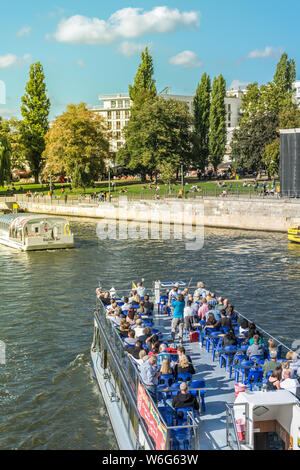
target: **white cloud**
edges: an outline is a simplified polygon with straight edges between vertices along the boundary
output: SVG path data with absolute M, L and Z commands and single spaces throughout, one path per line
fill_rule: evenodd
M 76 65 L 79 67 L 84 67 L 85 65 L 84 61 L 80 59 L 78 61 L 77 59 Z
M 22 37 L 29 36 L 32 30 L 33 29 L 29 26 L 25 26 L 19 30 L 17 34 L 18 37 Z
M 13 66 L 19 66 L 28 64 L 31 60 L 32 59 L 30 55 L 31 54 L 26 54 L 22 57 L 19 57 L 14 54 L 9 53 L 3 56 L 0 56 L 0 69 L 4 69 L 9 68 Z
M 8 108 L 0 108 L 0 115 L 3 117 L 9 117 L 16 116 L 18 112 L 16 109 Z
M 240 89 L 246 89 L 246 88 L 249 83 L 250 82 L 242 82 L 238 80 L 233 80 L 228 89 L 231 90 L 231 89 L 235 90 Z
M 194 52 L 187 50 L 184 51 L 169 59 L 169 63 L 176 66 L 180 66 L 184 68 L 202 67 L 204 65 L 203 64 L 199 58 Z
M 149 11 L 145 11 L 140 8 L 126 8 L 119 10 L 112 14 L 107 21 L 97 18 L 90 18 L 80 15 L 75 15 L 67 19 L 63 19 L 59 24 L 56 31 L 53 36 L 59 42 L 69 43 L 73 44 L 80 43 L 92 45 L 101 44 L 103 45 L 110 44 L 119 38 L 124 38 L 128 39 L 137 38 L 149 34 L 164 34 L 169 33 L 181 28 L 186 29 L 196 29 L 199 25 L 199 12 L 194 11 L 186 12 L 181 12 L 177 9 L 170 9 L 164 5 L 160 7 L 156 7 Z
M 278 47 L 266 46 L 264 50 L 261 50 L 257 49 L 250 52 L 247 56 L 247 58 L 256 59 L 254 58 L 259 58 L 263 59 L 273 57 L 271 58 L 276 58 L 280 57 L 283 52 L 284 51 L 282 47 Z
M 133 56 L 141 52 L 146 46 L 145 44 L 138 44 L 127 41 L 123 41 L 118 47 L 118 51 L 122 54 L 127 57 Z

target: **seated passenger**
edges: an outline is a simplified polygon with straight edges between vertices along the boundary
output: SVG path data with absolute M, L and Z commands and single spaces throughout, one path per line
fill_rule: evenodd
M 124 319 L 121 319 L 120 324 L 119 330 L 120 332 L 120 336 L 124 338 L 127 337 L 128 337 L 128 333 L 130 328 L 130 324 L 125 321 L 127 320 L 121 321 Z
M 124 303 L 121 307 L 122 311 L 127 310 L 129 310 L 131 307 L 131 303 L 129 303 L 129 301 L 128 297 L 124 297 Z
M 140 318 L 136 320 L 135 321 L 135 325 L 132 326 L 135 332 L 136 338 L 138 338 L 144 334 L 144 331 L 145 327 L 141 319 Z
M 135 309 L 131 308 L 130 308 L 127 314 L 126 320 L 130 325 L 134 324 L 135 320 L 134 322 L 135 313 Z
M 230 329 L 232 325 L 231 320 L 230 318 L 226 316 L 226 310 L 224 309 L 222 310 L 220 310 L 221 317 L 217 322 L 215 326 L 218 330 L 221 328 L 226 327 L 230 327 Z
M 174 372 L 171 366 L 170 361 L 168 358 L 164 358 L 166 359 L 163 359 L 160 370 L 162 376 L 163 375 L 172 375 L 174 378 Z M 172 381 L 171 377 L 170 380 L 169 386 L 171 385 Z
M 125 347 L 124 350 L 126 351 L 136 359 L 140 359 L 139 358 L 140 351 L 144 351 L 143 344 L 142 342 L 137 340 L 136 343 L 135 347 Z M 147 351 L 144 352 L 147 354 Z
M 124 344 L 125 346 L 136 345 L 137 339 L 135 338 L 135 334 L 134 330 L 129 330 L 128 333 L 128 337 L 124 339 Z
M 178 355 L 178 359 L 179 361 L 181 357 L 185 355 L 188 359 L 189 363 L 192 363 L 192 360 L 190 356 L 186 354 L 185 353 L 185 348 L 183 346 L 179 346 L 181 347 L 178 347 L 177 351 Z
M 254 335 L 253 338 L 253 344 L 249 346 L 246 352 L 247 356 L 251 361 L 251 357 L 256 356 L 265 356 L 265 350 L 264 345 L 260 344 L 259 341 L 260 337 L 258 335 Z
M 290 369 L 294 371 L 294 374 L 297 374 L 295 375 L 300 376 L 300 361 L 298 358 L 297 354 L 293 351 L 288 351 L 288 352 L 286 355 L 286 359 L 288 360 L 290 365 Z
M 272 350 L 271 352 L 270 350 L 270 360 L 266 360 L 264 364 L 263 365 L 263 375 L 265 379 L 267 374 L 267 373 L 271 371 L 273 372 L 277 366 L 277 352 L 276 350 Z
M 242 319 L 241 323 L 239 327 L 239 333 L 240 335 L 244 335 L 246 337 L 249 330 L 249 323 L 247 319 Z
M 144 297 L 146 289 L 144 288 L 146 287 L 144 287 L 142 282 L 138 282 L 137 285 L 137 293 L 140 297 Z
M 284 389 L 289 391 L 295 395 L 299 394 L 299 383 L 297 379 L 293 377 L 294 373 L 291 369 L 283 369 L 282 374 L 282 381 L 281 379 L 280 385 L 281 389 Z
M 281 389 L 281 385 L 280 382 L 282 378 L 282 368 L 280 367 L 276 367 L 271 375 L 270 375 L 266 384 L 266 389 L 269 391 L 274 391 L 279 390 Z
M 236 324 L 238 321 L 238 315 L 236 311 L 235 313 L 234 306 L 230 304 L 227 309 L 227 315 L 231 320 L 232 324 Z
M 271 351 L 276 351 L 277 354 L 277 349 L 275 341 L 271 338 L 270 338 L 267 343 L 267 352 L 268 356 L 270 355 Z
M 189 374 L 195 374 L 195 370 L 193 366 L 189 361 L 187 357 L 187 356 L 182 354 L 179 358 L 179 361 L 175 366 L 174 370 L 176 378 L 178 377 L 178 374 L 188 373 Z
M 215 326 L 217 322 L 213 314 L 211 313 L 209 313 L 206 320 L 206 325 L 204 326 L 204 330 L 209 329 L 215 328 Z
M 145 327 L 143 331 L 143 334 L 139 336 L 136 335 L 139 340 L 143 342 L 141 343 L 146 343 L 146 340 L 152 336 L 151 333 L 151 328 L 149 327 Z
M 139 308 L 137 310 L 137 314 L 144 315 L 148 315 L 148 311 L 145 306 L 145 302 L 144 301 L 140 301 L 139 306 Z
M 231 330 L 233 329 L 229 330 L 227 334 L 223 337 L 222 344 L 224 347 L 231 346 L 236 346 L 237 344 L 237 340 L 233 330 Z
M 171 354 L 167 352 L 167 348 L 166 344 L 160 344 L 159 351 L 159 352 L 157 355 L 158 366 L 162 366 L 161 365 L 164 359 L 168 359 L 170 362 L 171 358 Z
M 173 398 L 172 403 L 172 407 L 175 409 L 188 407 L 192 407 L 195 411 L 199 410 L 199 404 L 197 399 L 195 395 L 188 393 L 188 386 L 186 382 L 184 382 L 180 384 L 180 391 L 178 395 L 174 397 Z
M 151 344 L 151 348 L 148 354 L 149 356 L 154 355 L 158 355 L 159 351 L 160 342 L 156 342 Z M 145 343 L 147 344 L 147 348 L 149 343 Z

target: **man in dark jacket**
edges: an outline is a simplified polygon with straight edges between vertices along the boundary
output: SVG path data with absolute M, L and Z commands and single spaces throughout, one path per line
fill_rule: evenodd
M 173 397 L 172 403 L 172 407 L 176 409 L 180 408 L 191 407 L 195 410 L 199 410 L 199 404 L 196 397 L 188 392 L 188 386 L 186 382 L 184 382 L 180 384 L 180 392 L 177 396 Z
M 136 359 L 138 360 L 139 358 L 139 354 L 142 349 L 143 351 L 143 343 L 137 339 L 135 347 L 125 347 L 124 350 L 126 351 Z

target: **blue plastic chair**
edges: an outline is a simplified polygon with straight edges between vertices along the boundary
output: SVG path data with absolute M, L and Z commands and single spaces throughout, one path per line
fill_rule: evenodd
M 251 356 L 250 359 L 251 360 L 255 363 L 263 364 L 265 361 L 265 359 L 263 355 L 258 355 L 256 356 Z
M 215 354 L 218 353 L 219 355 L 220 350 L 224 349 L 223 348 L 222 344 L 223 338 L 219 338 L 218 341 L 213 343 L 212 352 L 212 359 L 214 362 L 215 358 Z
M 177 381 L 179 381 L 179 380 L 183 382 L 186 382 L 191 380 L 192 378 L 192 374 L 190 373 L 179 373 L 177 377 Z
M 188 419 L 188 413 L 190 412 L 194 417 L 194 409 L 191 407 L 181 407 L 176 410 L 177 422 L 177 424 L 182 425 L 187 423 Z M 181 413 L 183 414 L 183 418 L 181 420 L 178 416 L 180 412 Z
M 188 428 L 185 428 L 181 429 L 175 429 L 171 430 L 170 436 L 171 450 L 185 450 L 185 451 L 190 449 L 190 440 L 191 436 L 190 429 Z
M 164 420 L 168 427 L 169 426 L 173 426 L 173 421 L 175 416 L 174 411 L 170 406 L 161 406 L 160 408 L 159 406 L 159 411 Z
M 175 391 L 171 391 L 170 393 L 172 397 L 177 396 L 179 392 L 180 388 L 180 383 L 178 382 L 174 382 L 176 383 L 171 384 L 171 387 L 169 387 Z
M 241 351 L 246 352 L 248 349 L 249 345 L 247 344 L 241 344 L 239 347 L 240 350 L 241 348 Z
M 172 374 L 162 374 L 159 378 L 158 386 L 163 386 L 165 388 L 169 388 L 172 384 L 174 380 L 174 378 Z
M 248 373 L 248 369 L 244 369 L 243 366 L 246 367 L 253 366 L 254 364 L 254 362 L 250 360 L 242 360 L 240 364 L 241 368 L 236 368 L 235 371 L 235 382 L 238 383 L 239 381 L 239 376 L 241 373 L 242 379 L 242 383 L 244 383 L 247 378 Z
M 220 332 L 224 333 L 222 334 L 227 334 L 230 330 L 232 328 L 228 326 L 226 327 L 221 327 Z
M 228 346 L 224 347 L 224 352 L 220 354 L 219 361 L 219 366 L 222 367 L 223 367 L 223 359 L 225 362 L 225 371 L 227 372 L 229 365 L 230 360 L 232 359 L 237 350 L 237 347 L 235 346 Z
M 253 368 L 255 369 L 250 369 L 248 374 L 247 379 L 244 383 L 250 386 L 250 391 L 252 391 L 255 384 L 262 383 L 263 375 L 263 370 L 260 368 Z
M 196 380 L 190 382 L 189 387 L 190 389 L 195 388 L 204 388 L 206 384 L 204 380 Z M 204 412 L 206 411 L 205 398 L 205 390 L 200 390 L 201 404 L 201 411 Z M 197 398 L 198 394 L 198 391 L 196 390 L 191 390 L 187 392 L 190 393 L 196 396 Z
M 214 328 L 213 329 L 209 329 L 206 337 L 205 338 L 205 344 L 207 352 L 211 351 L 210 350 L 210 346 L 213 345 L 216 338 L 221 333 Z

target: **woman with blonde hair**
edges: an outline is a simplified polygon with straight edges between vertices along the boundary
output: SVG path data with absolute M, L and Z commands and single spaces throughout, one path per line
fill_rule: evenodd
M 186 355 L 185 354 L 181 354 L 183 355 L 180 355 L 179 361 L 175 366 L 175 367 L 174 371 L 177 378 L 178 374 L 186 373 L 193 374 L 195 373 L 195 370 L 193 366 L 189 361 Z
M 173 375 L 173 371 L 170 364 L 170 360 L 168 358 L 164 358 L 166 359 L 163 359 L 162 364 L 160 370 L 161 374 L 166 375 Z

